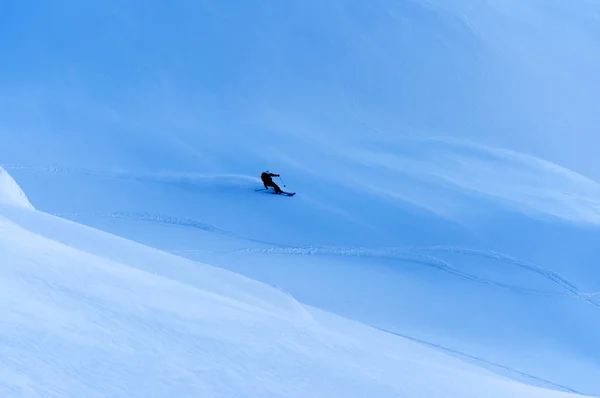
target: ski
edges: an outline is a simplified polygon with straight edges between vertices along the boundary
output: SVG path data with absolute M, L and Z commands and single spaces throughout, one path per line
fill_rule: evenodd
M 294 193 L 286 192 L 282 192 L 278 193 L 269 191 L 269 193 L 277 195 L 290 196 L 290 197 L 295 195 L 297 193 L 293 192 Z
M 279 193 L 269 190 L 265 189 L 255 189 L 255 192 L 260 192 L 260 191 L 271 194 L 277 195 L 281 195 L 291 197 L 295 195 L 297 193 L 295 192 L 283 192 L 283 191 Z

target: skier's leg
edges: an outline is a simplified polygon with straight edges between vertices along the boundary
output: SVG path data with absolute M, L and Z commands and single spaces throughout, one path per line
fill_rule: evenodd
M 272 182 L 271 185 L 275 190 L 276 193 L 280 193 L 283 192 L 280 188 L 276 183 Z

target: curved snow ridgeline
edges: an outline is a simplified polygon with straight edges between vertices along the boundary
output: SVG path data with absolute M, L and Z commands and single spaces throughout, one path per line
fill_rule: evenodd
M 7 204 L 13 206 L 23 207 L 33 209 L 33 207 L 25 194 L 19 186 L 12 177 L 4 168 L 0 167 L 0 204 Z

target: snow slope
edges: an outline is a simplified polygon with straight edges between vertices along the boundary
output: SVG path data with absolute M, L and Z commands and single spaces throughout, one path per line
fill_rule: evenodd
M 302 303 L 433 346 L 512 379 L 546 388 L 600 395 L 600 293 L 599 251 L 600 165 L 597 157 L 600 91 L 599 4 L 588 0 L 441 0 L 219 1 L 90 2 L 33 0 L 29 2 L 9 1 L 0 18 L 0 163 L 19 182 L 34 208 L 191 259 L 235 272 L 283 290 Z M 11 220 L 24 228 L 116 262 L 137 263 L 136 256 L 96 250 L 96 235 L 86 239 L 21 212 L 11 212 Z M 299 193 L 291 199 L 255 192 L 260 172 L 266 169 L 281 173 L 288 189 Z M 168 272 L 156 262 L 152 272 Z
M 3 313 L 0 343 L 0 394 L 4 397 L 100 397 L 195 396 L 218 397 L 304 397 L 309 396 L 376 397 L 568 397 L 577 395 L 528 386 L 490 373 L 419 344 L 303 306 L 281 291 L 221 269 L 197 263 L 27 208 L 2 204 L 0 208 L 0 248 L 1 254 L 0 307 Z M 19 187 L 4 185 L 0 191 L 0 198 L 12 197 Z
M 6 205 L 10 205 L 23 207 L 28 208 L 33 208 L 26 196 L 9 173 L 0 166 L 0 192 L 2 192 L 2 195 L 0 195 L 0 203 Z

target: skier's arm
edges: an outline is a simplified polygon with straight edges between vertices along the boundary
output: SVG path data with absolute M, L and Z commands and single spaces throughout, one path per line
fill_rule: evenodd
M 272 177 L 278 177 L 281 175 L 277 174 L 271 173 L 269 175 Z

